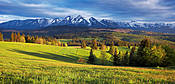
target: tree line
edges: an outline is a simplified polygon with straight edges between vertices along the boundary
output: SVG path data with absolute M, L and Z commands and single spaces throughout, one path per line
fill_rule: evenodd
M 16 42 L 29 43 L 44 44 L 48 45 L 63 46 L 65 47 L 68 46 L 67 43 L 63 43 L 54 38 L 48 37 L 42 37 L 27 35 L 23 34 L 19 32 L 18 33 L 12 32 L 10 38 L 10 39 L 3 40 L 5 39 L 3 39 L 3 35 L 0 31 L 0 41 Z
M 133 48 L 131 48 L 130 52 L 128 51 L 124 53 L 118 50 L 117 46 L 115 46 L 114 42 L 111 43 L 110 48 L 108 51 L 104 51 L 106 47 L 106 45 L 104 43 L 102 44 L 100 49 L 102 49 L 101 54 L 101 59 L 103 65 L 105 61 L 103 61 L 107 58 L 105 58 L 106 54 L 104 53 L 109 53 L 113 56 L 110 58 L 112 58 L 111 62 L 112 62 L 114 66 L 131 66 L 148 67 L 165 66 L 174 66 L 175 64 L 175 50 L 166 45 L 154 44 L 149 40 L 151 39 L 145 38 L 146 39 L 142 40 L 138 46 L 129 46 Z M 90 55 L 88 59 L 87 63 L 92 64 L 96 64 L 96 57 L 93 53 L 93 49 L 94 50 L 98 49 L 97 43 L 94 39 L 92 42 L 93 43 L 91 47 Z M 85 44 L 83 41 L 82 46 L 83 49 L 85 45 Z

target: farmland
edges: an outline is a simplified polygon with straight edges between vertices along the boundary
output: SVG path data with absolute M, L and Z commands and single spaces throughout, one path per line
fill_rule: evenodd
M 152 68 L 146 67 L 138 67 L 116 66 L 109 66 L 95 65 L 91 65 L 84 63 L 78 63 L 77 60 L 81 58 L 87 60 L 89 55 L 90 49 L 91 48 L 82 49 L 78 47 L 61 47 L 48 45 L 44 45 L 27 43 L 4 42 L 3 42 L 0 42 L 0 83 L 4 84 L 15 83 L 19 84 L 26 83 L 40 83 L 44 84 L 47 83 L 63 83 L 70 84 L 75 83 L 73 84 L 79 83 L 84 84 L 88 83 L 93 84 L 105 84 L 126 83 L 175 83 L 175 70 L 173 69 L 164 68 L 160 67 L 150 67 Z M 96 50 L 94 53 L 98 59 L 100 56 L 100 50 Z M 118 47 L 120 51 L 124 52 L 128 50 L 130 50 L 124 47 Z M 110 58 L 111 55 L 107 53 L 107 54 Z M 110 61 L 109 64 L 107 65 L 110 65 Z

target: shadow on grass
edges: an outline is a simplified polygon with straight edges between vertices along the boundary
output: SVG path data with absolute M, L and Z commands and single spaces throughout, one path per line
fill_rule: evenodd
M 51 53 L 47 52 L 41 52 L 41 51 L 37 53 L 36 52 L 32 52 L 20 50 L 15 49 L 12 49 L 8 50 L 8 51 L 20 53 L 28 55 L 30 55 L 43 58 L 55 60 L 62 61 L 63 62 L 76 63 L 76 62 L 79 58 L 75 56 L 69 55 L 64 56 Z

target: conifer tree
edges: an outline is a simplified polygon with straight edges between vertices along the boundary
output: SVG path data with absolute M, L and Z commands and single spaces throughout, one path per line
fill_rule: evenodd
M 34 43 L 35 43 L 35 39 L 36 40 L 34 36 L 31 37 L 31 42 Z
M 116 66 L 118 65 L 118 62 L 117 62 L 119 58 L 118 53 L 118 51 L 116 47 L 115 52 L 113 56 L 113 65 Z
M 64 43 L 63 46 L 66 47 L 69 45 L 66 43 Z
M 88 59 L 87 63 L 91 64 L 95 64 L 95 57 L 93 53 L 93 50 L 91 49 L 89 58 Z
M 163 47 L 164 51 L 165 49 L 166 54 L 162 65 L 165 66 L 175 66 L 175 49 L 174 49 L 167 45 L 166 45 L 164 46 Z
M 0 41 L 3 41 L 3 35 L 0 31 Z
M 123 59 L 123 65 L 124 65 L 128 66 L 129 64 L 129 52 L 127 51 L 124 56 Z
M 137 54 L 137 61 L 136 61 L 138 66 L 146 66 L 147 58 L 146 57 L 150 56 L 151 52 L 151 46 L 150 48 L 151 45 L 150 40 L 146 38 L 147 39 L 142 40 L 138 49 Z
M 137 59 L 135 54 L 136 48 L 134 47 L 132 47 L 129 58 L 129 65 L 133 66 L 136 65 L 136 59 Z
M 26 40 L 27 43 L 32 43 L 31 38 L 29 35 L 27 35 Z

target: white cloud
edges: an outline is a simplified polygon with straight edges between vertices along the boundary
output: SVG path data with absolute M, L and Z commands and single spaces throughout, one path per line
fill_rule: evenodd
M 135 1 L 131 0 L 133 1 L 130 0 L 130 3 L 135 6 L 139 8 L 153 9 L 168 9 L 172 8 L 170 7 L 163 6 L 159 4 L 160 2 L 160 0 L 139 0 L 141 1 L 137 0 Z
M 36 8 L 41 7 L 50 7 L 50 5 L 46 4 L 30 4 L 18 2 L 20 3 L 18 4 L 26 7 L 38 7 Z
M 12 2 L 9 0 L 0 0 L 0 1 L 10 3 Z
M 25 17 L 12 15 L 0 15 L 0 23 L 5 22 L 12 20 L 19 20 L 32 19 L 37 19 L 37 16 L 36 18 L 32 17 Z

